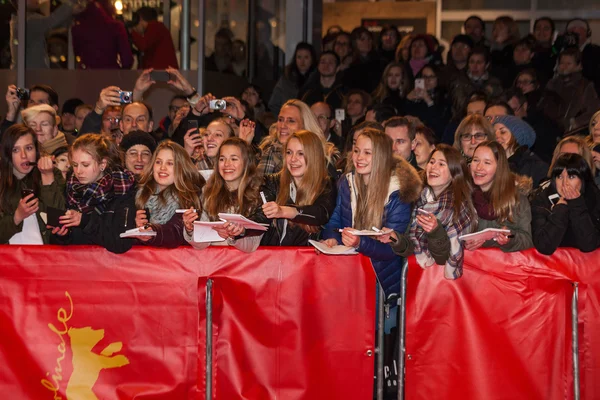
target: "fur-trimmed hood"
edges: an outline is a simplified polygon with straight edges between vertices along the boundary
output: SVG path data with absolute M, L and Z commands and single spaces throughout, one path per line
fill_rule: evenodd
M 399 190 L 399 197 L 402 202 L 408 204 L 415 202 L 420 196 L 423 186 L 423 182 L 416 169 L 407 161 L 401 158 L 397 157 L 395 158 L 396 164 L 394 173 L 390 182 L 389 195 L 395 190 Z
M 533 185 L 533 181 L 531 177 L 526 176 L 522 175 L 514 174 L 515 180 L 515 184 L 519 193 L 520 193 L 525 196 L 528 196 L 532 190 Z

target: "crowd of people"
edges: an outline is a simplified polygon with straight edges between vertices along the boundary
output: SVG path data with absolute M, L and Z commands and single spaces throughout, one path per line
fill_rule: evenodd
M 432 35 L 401 35 L 394 26 L 383 29 L 377 47 L 371 31 L 361 27 L 347 33 L 335 26 L 324 37 L 319 56 L 312 45 L 301 42 L 268 101 L 262 99 L 261 87 L 250 84 L 238 95 L 218 99 L 210 93 L 198 93 L 176 68 L 165 67 L 170 86 L 180 93 L 170 100 L 167 115 L 154 125 L 154 110 L 143 101 L 144 94 L 154 83 L 152 69 L 142 71 L 128 100 L 118 86 L 104 87 L 93 106 L 71 98 L 59 110 L 59 93 L 46 84 L 30 86 L 28 96 L 12 84 L 6 91 L 8 112 L 0 125 L 0 244 L 97 244 L 119 254 L 136 245 L 205 248 L 209 246 L 230 246 L 249 253 L 261 246 L 308 246 L 311 239 L 328 247 L 345 246 L 369 257 L 387 294 L 399 291 L 401 258 L 414 254 L 421 267 L 441 266 L 445 279 L 461 278 L 465 248 L 496 247 L 507 253 L 533 248 L 549 256 L 559 247 L 573 247 L 586 252 L 600 248 L 600 106 L 597 91 L 600 86 L 600 48 L 590 43 L 586 20 L 573 20 L 555 42 L 554 22 L 546 17 L 537 20 L 533 34 L 521 38 L 514 19 L 502 16 L 494 22 L 493 39 L 484 38 L 484 22 L 474 15 L 465 21 L 464 32 L 453 39 L 445 65 L 437 42 Z M 195 221 L 213 222 L 219 240 L 196 242 Z M 237 214 L 268 227 L 267 231 L 245 228 L 241 222 L 220 221 L 220 213 Z M 486 231 L 486 235 L 461 236 Z

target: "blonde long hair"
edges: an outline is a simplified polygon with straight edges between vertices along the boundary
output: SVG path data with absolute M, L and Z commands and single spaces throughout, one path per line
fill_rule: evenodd
M 590 121 L 588 127 L 589 133 L 587 137 L 586 135 L 586 141 L 588 145 L 592 148 L 594 147 L 593 130 L 595 125 L 600 124 L 600 110 L 598 110 L 598 111 L 594 113 L 590 119 Z M 594 124 L 595 119 L 596 123 Z
M 249 144 L 238 137 L 232 137 L 225 140 L 220 147 L 216 159 L 220 158 L 222 149 L 226 146 L 232 146 L 237 147 L 240 151 L 244 166 L 244 171 L 238 189 L 234 192 L 229 191 L 223 178 L 220 174 L 217 165 L 205 188 L 203 196 L 204 209 L 208 215 L 210 220 L 218 220 L 218 213 L 223 212 L 229 212 L 230 208 L 247 217 L 252 213 L 259 203 L 259 189 L 262 180 L 256 171 L 256 166 L 253 160 L 253 152 Z
M 387 65 L 384 70 L 380 80 L 379 84 L 373 93 L 372 97 L 375 103 L 382 103 L 391 93 L 387 80 L 392 68 L 400 68 L 402 72 L 401 73 L 401 81 L 399 89 L 402 98 L 406 97 L 409 92 L 411 87 L 411 83 L 408 74 L 406 65 L 402 63 L 396 62 L 392 62 Z
M 554 150 L 553 155 L 548 172 L 547 176 L 550 177 L 556 161 L 558 157 L 562 154 L 561 147 L 565 144 L 572 143 L 578 146 L 578 154 L 582 156 L 586 161 L 590 167 L 593 177 L 596 173 L 596 168 L 593 159 L 591 148 L 593 144 L 591 146 L 588 137 L 578 136 L 569 136 L 562 139 L 557 145 Z
M 161 150 L 172 150 L 174 161 L 174 172 L 175 176 L 174 183 L 160 192 L 158 196 L 160 204 L 165 205 L 170 195 L 174 195 L 179 201 L 179 205 L 183 208 L 196 208 L 200 214 L 202 207 L 199 195 L 205 183 L 204 178 L 200 174 L 185 149 L 178 144 L 170 140 L 165 140 L 159 144 L 154 153 L 150 164 L 150 168 L 146 168 L 141 177 L 139 185 L 140 192 L 136 199 L 136 206 L 139 210 L 145 208 L 147 202 L 150 197 L 155 194 L 157 188 L 157 184 L 154 178 L 154 167 L 157 157 Z
M 382 221 L 386 202 L 387 202 L 390 180 L 395 171 L 396 163 L 392 150 L 393 143 L 391 138 L 384 133 L 375 129 L 367 128 L 359 134 L 358 138 L 363 136 L 371 140 L 372 150 L 371 172 L 368 186 L 361 177 L 357 176 L 354 164 L 353 163 L 352 170 L 357 191 L 356 214 L 354 217 L 354 228 L 359 229 L 370 229 L 374 226 L 378 228 L 382 228 Z
M 326 161 L 323 144 L 319 137 L 314 132 L 303 130 L 295 133 L 290 137 L 284 148 L 284 155 L 287 151 L 287 144 L 290 140 L 295 139 L 299 141 L 303 147 L 305 161 L 307 168 L 299 186 L 297 186 L 297 195 L 295 204 L 302 206 L 313 204 L 317 197 L 322 193 L 326 186 L 329 179 L 326 166 Z M 280 174 L 280 185 L 276 200 L 279 205 L 285 205 L 290 197 L 289 185 L 294 180 L 288 169 L 285 166 Z
M 309 131 L 317 134 L 326 147 L 325 157 L 329 163 L 334 163 L 339 156 L 339 152 L 332 143 L 327 142 L 323 132 L 320 127 L 316 118 L 307 104 L 297 99 L 290 99 L 280 108 L 282 109 L 286 107 L 295 107 L 299 112 L 301 119 L 301 124 L 300 129 Z M 269 135 L 263 139 L 259 146 L 260 149 L 264 151 L 273 144 L 278 142 L 278 133 L 277 129 L 269 129 Z

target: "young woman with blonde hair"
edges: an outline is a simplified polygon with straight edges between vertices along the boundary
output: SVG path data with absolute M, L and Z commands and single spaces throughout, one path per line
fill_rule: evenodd
M 198 213 L 202 213 L 202 205 L 200 199 L 200 194 L 205 182 L 204 178 L 200 175 L 184 148 L 172 141 L 167 140 L 160 143 L 154 152 L 151 164 L 152 168 L 147 168 L 141 177 L 135 201 L 137 207 L 136 218 L 136 226 L 146 231 L 155 231 L 157 236 L 138 236 L 139 240 L 149 245 L 172 248 L 177 247 L 186 243 L 183 237 L 183 222 L 181 214 L 176 213 L 176 209 L 196 209 Z
M 581 155 L 586 161 L 590 167 L 590 168 L 594 177 L 598 169 L 596 169 L 590 146 L 584 137 L 580 136 L 569 136 L 562 139 L 555 148 L 548 172 L 548 176 L 550 176 L 554 167 L 555 162 L 560 155 L 566 153 L 573 153 Z
M 229 245 L 245 252 L 251 252 L 257 249 L 263 233 L 258 231 L 248 232 L 235 223 L 228 223 L 214 228 L 225 241 L 196 243 L 193 237 L 193 222 L 199 218 L 203 221 L 219 221 L 218 213 L 235 213 L 253 219 L 261 204 L 259 189 L 262 180 L 256 171 L 256 167 L 253 158 L 253 149 L 245 140 L 235 137 L 224 140 L 218 151 L 215 170 L 204 188 L 202 196 L 203 212 L 186 211 L 183 215 L 184 231 L 184 239 L 196 249 L 202 249 L 212 245 Z
M 343 245 L 355 248 L 360 253 L 370 257 L 381 284 L 386 293 L 398 293 L 400 286 L 401 259 L 393 251 L 391 247 L 368 236 L 356 236 L 351 233 L 355 229 L 362 230 L 381 229 L 385 227 L 401 232 L 405 231 L 410 222 L 411 204 L 418 199 L 421 192 L 422 184 L 417 172 L 408 162 L 392 154 L 392 139 L 381 131 L 367 128 L 358 137 L 352 153 L 353 170 L 342 176 L 338 184 L 338 194 L 334 212 L 323 233 L 324 243 L 329 246 Z
M 267 221 L 273 225 L 263 238 L 262 245 L 289 246 L 307 246 L 309 239 L 317 239 L 322 226 L 328 222 L 335 206 L 336 196 L 335 184 L 329 176 L 327 171 L 325 154 L 321 138 L 311 131 L 301 130 L 293 134 L 284 146 L 284 167 L 279 173 L 265 176 L 265 182 L 261 190 L 265 193 L 268 202 L 262 206 L 262 212 Z
M 497 235 L 493 240 L 486 240 L 479 239 L 466 241 L 466 249 L 473 250 L 480 247 L 498 247 L 505 252 L 513 252 L 527 249 L 533 247 L 531 231 L 531 210 L 527 195 L 531 189 L 532 179 L 519 176 L 511 172 L 504 148 L 498 142 L 486 141 L 477 146 L 470 167 L 471 175 L 473 179 L 474 187 L 472 198 L 478 217 L 478 232 L 488 228 L 509 229 L 510 233 Z
M 332 143 L 327 142 L 317 120 L 308 105 L 298 99 L 293 99 L 286 102 L 282 107 L 276 123 L 276 131 L 269 131 L 269 136 L 265 137 L 259 146 L 262 153 L 258 166 L 259 173 L 266 175 L 279 172 L 283 166 L 283 156 L 282 149 L 293 133 L 299 130 L 308 130 L 318 135 L 322 142 L 325 150 L 325 155 L 328 162 L 330 174 L 335 177 L 335 169 L 334 164 L 339 154 L 335 147 Z
M 384 104 L 393 106 L 399 115 L 403 115 L 403 113 L 405 106 L 406 97 L 411 90 L 412 86 L 405 64 L 392 62 L 393 63 L 388 64 L 384 70 L 379 84 L 373 93 L 372 97 L 375 104 Z

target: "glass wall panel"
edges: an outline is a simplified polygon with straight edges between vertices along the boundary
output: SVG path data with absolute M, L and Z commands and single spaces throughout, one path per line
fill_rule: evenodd
M 518 10 L 531 9 L 531 0 L 442 0 L 442 6 L 443 10 L 463 10 L 480 9 L 503 10 L 513 9 Z M 579 0 L 583 2 L 587 0 Z

